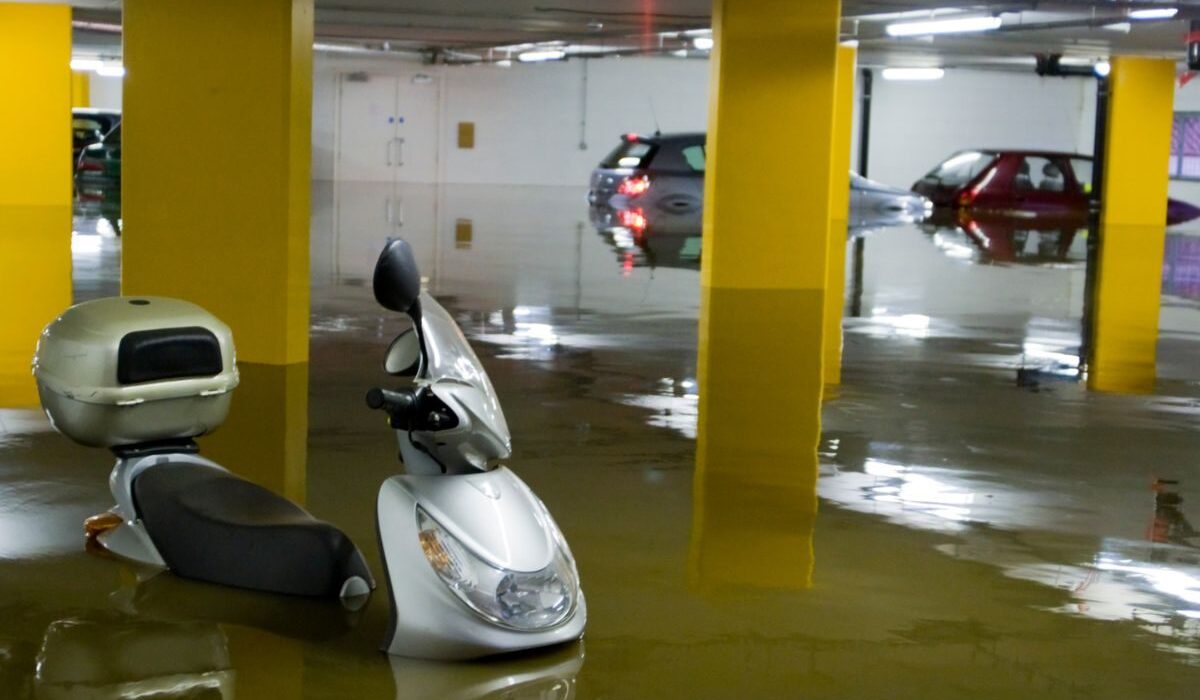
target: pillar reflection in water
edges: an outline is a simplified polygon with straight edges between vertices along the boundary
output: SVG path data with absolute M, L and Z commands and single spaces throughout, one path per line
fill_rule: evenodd
M 308 401 L 308 364 L 269 365 L 252 363 L 239 363 L 240 383 L 234 393 L 228 419 L 214 433 L 201 439 L 202 453 L 237 474 L 274 491 L 299 504 L 306 502 L 307 421 Z
M 207 698 L 230 700 L 235 697 L 235 674 L 232 669 L 226 636 L 216 624 L 143 620 L 116 615 L 94 613 L 89 616 L 58 620 L 48 626 L 39 652 L 33 684 L 35 697 L 57 699 L 162 697 L 167 698 Z
M 37 391 L 31 372 L 31 361 L 41 329 L 71 304 L 71 215 L 69 207 L 33 206 L 0 206 L 0 260 L 5 263 L 0 273 L 0 301 L 3 305 L 0 326 L 0 407 L 17 408 L 36 408 L 38 404 Z
M 702 327 L 699 342 L 700 394 L 691 555 L 692 582 L 703 588 L 742 585 L 782 588 L 805 588 L 811 585 L 814 560 L 812 537 L 817 508 L 816 489 L 822 384 L 820 335 L 810 330 L 821 328 L 824 300 L 820 290 L 719 290 L 706 288 L 703 293 Z

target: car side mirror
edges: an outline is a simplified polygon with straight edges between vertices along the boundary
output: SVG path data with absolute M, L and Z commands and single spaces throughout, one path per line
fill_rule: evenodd
M 385 355 L 384 368 L 389 375 L 410 377 L 416 375 L 419 369 L 421 358 L 421 344 L 419 336 L 414 327 L 399 334 L 390 344 Z
M 384 307 L 390 310 L 407 313 L 416 305 L 420 294 L 420 274 L 411 248 L 407 242 L 400 239 L 393 239 L 386 245 L 377 262 L 373 278 L 373 289 L 376 300 Z

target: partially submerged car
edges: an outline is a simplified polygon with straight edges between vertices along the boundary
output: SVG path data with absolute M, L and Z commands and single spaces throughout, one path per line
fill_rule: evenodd
M 705 162 L 705 133 L 691 133 L 645 136 L 630 133 L 623 136 L 620 144 L 602 160 L 591 176 L 588 200 L 593 206 L 609 210 L 607 214 L 593 212 L 593 222 L 606 215 L 628 228 L 681 232 L 699 228 L 699 219 L 703 206 Z M 850 173 L 850 210 L 847 215 L 851 221 L 872 221 L 884 218 L 906 223 L 924 219 L 932 205 L 923 197 L 907 190 L 888 186 Z
M 75 171 L 78 185 L 91 184 L 105 186 L 119 186 L 121 178 L 121 124 L 118 120 L 116 125 L 97 142 L 85 147 L 79 157 Z
M 950 211 L 963 209 L 995 215 L 1006 215 L 1022 219 L 1060 222 L 1083 226 L 1089 211 L 1093 165 L 1091 156 L 1065 152 L 985 149 L 957 151 L 930 171 L 913 185 L 913 191 L 927 197 L 938 209 Z M 1200 217 L 1200 208 L 1174 199 L 1168 199 L 1167 225 L 1182 223 Z
M 121 126 L 119 122 L 98 142 L 85 147 L 77 160 L 75 171 L 75 210 L 78 215 L 90 218 L 102 218 L 108 221 L 116 235 L 120 235 L 121 229 Z
M 588 198 L 589 204 L 620 206 L 630 199 L 653 203 L 659 209 L 681 213 L 700 210 L 703 202 L 705 164 L 705 133 L 691 133 L 645 136 L 630 133 L 622 136 L 620 144 L 606 156 L 592 173 Z
M 82 151 L 89 145 L 100 142 L 105 134 L 109 133 L 120 120 L 121 116 L 120 111 L 88 108 L 73 108 L 72 113 L 73 163 L 77 163 Z

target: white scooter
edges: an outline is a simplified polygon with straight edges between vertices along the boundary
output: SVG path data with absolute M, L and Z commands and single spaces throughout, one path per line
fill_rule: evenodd
M 108 480 L 116 505 L 109 511 L 86 521 L 88 540 L 108 552 L 159 569 L 169 569 L 183 577 L 256 590 L 363 603 L 375 583 L 360 551 L 343 531 L 312 516 L 301 507 L 199 455 L 194 438 L 216 429 L 224 420 L 239 379 L 230 328 L 202 308 L 184 301 L 157 297 L 113 297 L 86 302 L 69 308 L 43 330 L 33 364 L 43 409 L 56 429 L 80 444 L 110 448 L 118 459 Z
M 392 616 L 383 650 L 396 655 L 438 659 L 468 658 L 546 646 L 579 639 L 586 624 L 586 606 L 573 556 L 561 532 L 541 500 L 500 461 L 510 456 L 510 434 L 491 382 L 454 320 L 436 300 L 421 291 L 420 275 L 407 242 L 392 239 L 381 254 L 374 275 L 374 294 L 381 306 L 408 315 L 414 326 L 399 335 L 387 350 L 384 368 L 390 375 L 413 377 L 412 387 L 400 390 L 371 389 L 366 396 L 369 407 L 386 411 L 397 436 L 406 474 L 391 477 L 382 484 L 377 505 L 379 541 L 388 582 Z
M 109 480 L 116 506 L 86 523 L 90 541 L 111 553 L 188 578 L 268 592 L 341 599 L 351 609 L 362 606 L 375 583 L 360 552 L 346 534 L 294 504 L 200 456 L 193 438 L 214 430 L 225 419 L 238 377 L 230 328 L 200 307 L 176 299 L 116 297 L 86 302 L 70 308 L 44 329 L 33 364 L 41 401 L 54 427 L 80 444 L 110 448 L 118 458 Z M 378 498 L 378 534 L 389 585 L 392 621 L 383 648 L 391 654 L 432 659 L 470 658 L 578 640 L 586 622 L 586 607 L 571 551 L 544 505 L 521 480 L 498 462 L 510 455 L 508 428 L 490 382 L 455 322 L 433 298 L 420 292 L 420 278 L 408 244 L 393 240 L 382 253 L 375 273 L 375 296 L 385 307 L 408 314 L 415 326 L 391 343 L 384 367 L 390 374 L 415 377 L 413 389 L 369 391 L 368 404 L 386 410 L 397 431 L 407 474 L 385 480 Z

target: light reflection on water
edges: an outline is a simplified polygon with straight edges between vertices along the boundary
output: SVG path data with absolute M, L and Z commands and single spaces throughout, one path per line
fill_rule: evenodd
M 1114 520 L 1148 520 L 1152 513 L 1139 476 L 1142 462 L 1184 453 L 1200 409 L 1194 398 L 1161 396 L 1136 402 L 1092 401 L 1069 389 L 1049 400 L 1012 387 L 1011 369 L 1044 363 L 1070 365 L 1078 350 L 1079 268 L 967 265 L 951 259 L 915 227 L 882 232 L 865 242 L 864 307 L 880 311 L 849 323 L 846 386 L 825 414 L 870 435 L 892 432 L 852 458 L 850 440 L 830 436 L 822 447 L 821 513 L 816 520 L 815 588 L 771 608 L 752 595 L 728 606 L 698 605 L 673 584 L 684 572 L 677 547 L 688 525 L 678 505 L 689 497 L 686 460 L 646 458 L 640 450 L 688 443 L 662 439 L 659 428 L 694 437 L 697 394 L 689 350 L 696 281 L 694 269 L 642 266 L 641 247 L 614 254 L 600 239 L 576 244 L 573 213 L 539 237 L 486 212 L 472 214 L 476 223 L 471 249 L 426 245 L 419 251 L 441 294 L 461 295 L 451 304 L 469 337 L 485 343 L 489 369 L 512 383 L 546 369 L 562 381 L 529 399 L 517 389 L 502 394 L 507 409 L 531 422 L 549 416 L 544 435 L 513 435 L 522 446 L 536 443 L 547 468 L 530 468 L 548 502 L 559 503 L 599 609 L 609 610 L 589 633 L 589 662 L 577 681 L 588 698 L 630 681 L 630 668 L 647 669 L 640 695 L 688 679 L 680 668 L 696 669 L 694 683 L 743 683 L 742 691 L 804 665 L 817 696 L 884 657 L 899 676 L 879 681 L 903 689 L 920 673 L 952 696 L 958 687 L 937 672 L 949 663 L 988 683 L 1010 673 L 1025 690 L 1044 695 L 1028 681 L 1071 670 L 1028 660 L 1037 653 L 1027 638 L 1084 631 L 1075 618 L 1143 626 L 1164 651 L 1194 655 L 1197 565 L 1187 544 L 1142 541 L 1118 524 L 1072 527 L 1073 509 L 1111 510 Z M 323 398 L 311 412 L 321 428 L 310 432 L 311 498 L 335 522 L 366 520 L 359 501 L 338 494 L 352 486 L 369 499 L 389 461 L 362 477 L 361 416 Z M 315 297 L 313 345 L 338 351 L 338 366 L 351 366 L 341 340 L 393 335 L 361 301 L 371 295 L 366 275 L 383 234 L 338 248 L 340 283 Z M 390 662 L 373 650 L 384 621 L 377 598 L 374 623 L 348 640 L 291 649 L 290 662 L 265 668 L 305 679 L 305 694 L 334 696 L 367 677 L 382 682 L 379 698 L 393 691 Z M 937 592 L 978 584 L 979 608 L 950 606 L 903 587 L 924 572 L 904 572 L 904 547 L 920 545 L 952 581 Z M 596 421 L 618 411 L 626 422 L 609 426 L 619 457 L 606 462 L 585 433 L 565 433 L 537 402 L 575 388 L 584 396 L 564 425 Z M 523 672 L 503 664 L 479 669 L 456 668 L 430 685 L 429 698 L 505 691 L 494 683 Z M 0 502 L 24 502 L 43 519 L 59 511 L 56 546 L 76 548 L 80 514 L 31 497 L 65 493 L 64 480 L 37 482 L 35 494 L 6 494 Z M 1111 459 L 1094 471 L 1063 468 L 1114 448 L 1078 431 L 1115 414 L 1115 440 L 1149 444 L 1118 470 Z M 1071 597 L 993 595 L 999 576 L 974 576 L 972 563 Z M 885 523 L 866 530 L 876 543 L 847 538 L 841 511 Z M 36 445 L 39 468 L 79 464 L 78 454 L 46 451 L 54 435 Z M 248 674 L 259 652 L 288 646 L 269 634 L 237 650 Z M 103 480 L 109 458 L 96 453 L 84 483 L 108 505 Z M 74 573 L 112 573 L 116 568 L 72 549 Z M 228 607 L 232 595 L 221 591 L 185 614 Z M 396 693 L 416 694 L 414 668 L 396 674 Z M 1091 649 L 1118 655 L 1125 637 L 1110 633 Z M 622 480 L 620 465 L 635 459 L 645 463 L 632 487 Z M 1079 641 L 1054 638 L 1043 649 L 1082 654 Z M 970 617 L 975 611 L 1021 618 L 1011 626 Z M 968 397 L 939 414 L 940 390 Z M 455 218 L 471 198 L 451 196 L 444 215 Z M 1105 502 L 1090 486 L 1113 483 L 1120 496 Z M 1003 374 L 1005 393 L 979 393 L 980 387 Z M 576 687 L 551 678 L 527 694 Z M 11 444 L 36 442 L 38 433 L 22 428 Z M 682 246 L 680 268 L 699 262 L 691 248 Z M 313 377 L 319 392 L 335 393 L 328 377 Z M 933 456 L 906 454 L 912 444 L 937 450 Z M 377 373 L 378 339 L 370 342 L 371 371 Z M 384 434 L 379 451 L 390 461 L 394 446 Z M 944 413 L 955 408 L 969 415 L 955 424 Z M 650 490 L 640 474 L 647 469 L 659 479 Z M 1168 676 L 1174 661 L 1148 666 Z M 373 534 L 368 524 L 361 527 L 364 550 Z M 162 609 L 197 598 L 189 591 Z M 1019 610 L 1031 600 L 1055 604 Z M 637 421 L 655 428 L 640 436 Z M 627 595 L 634 584 L 645 597 Z

